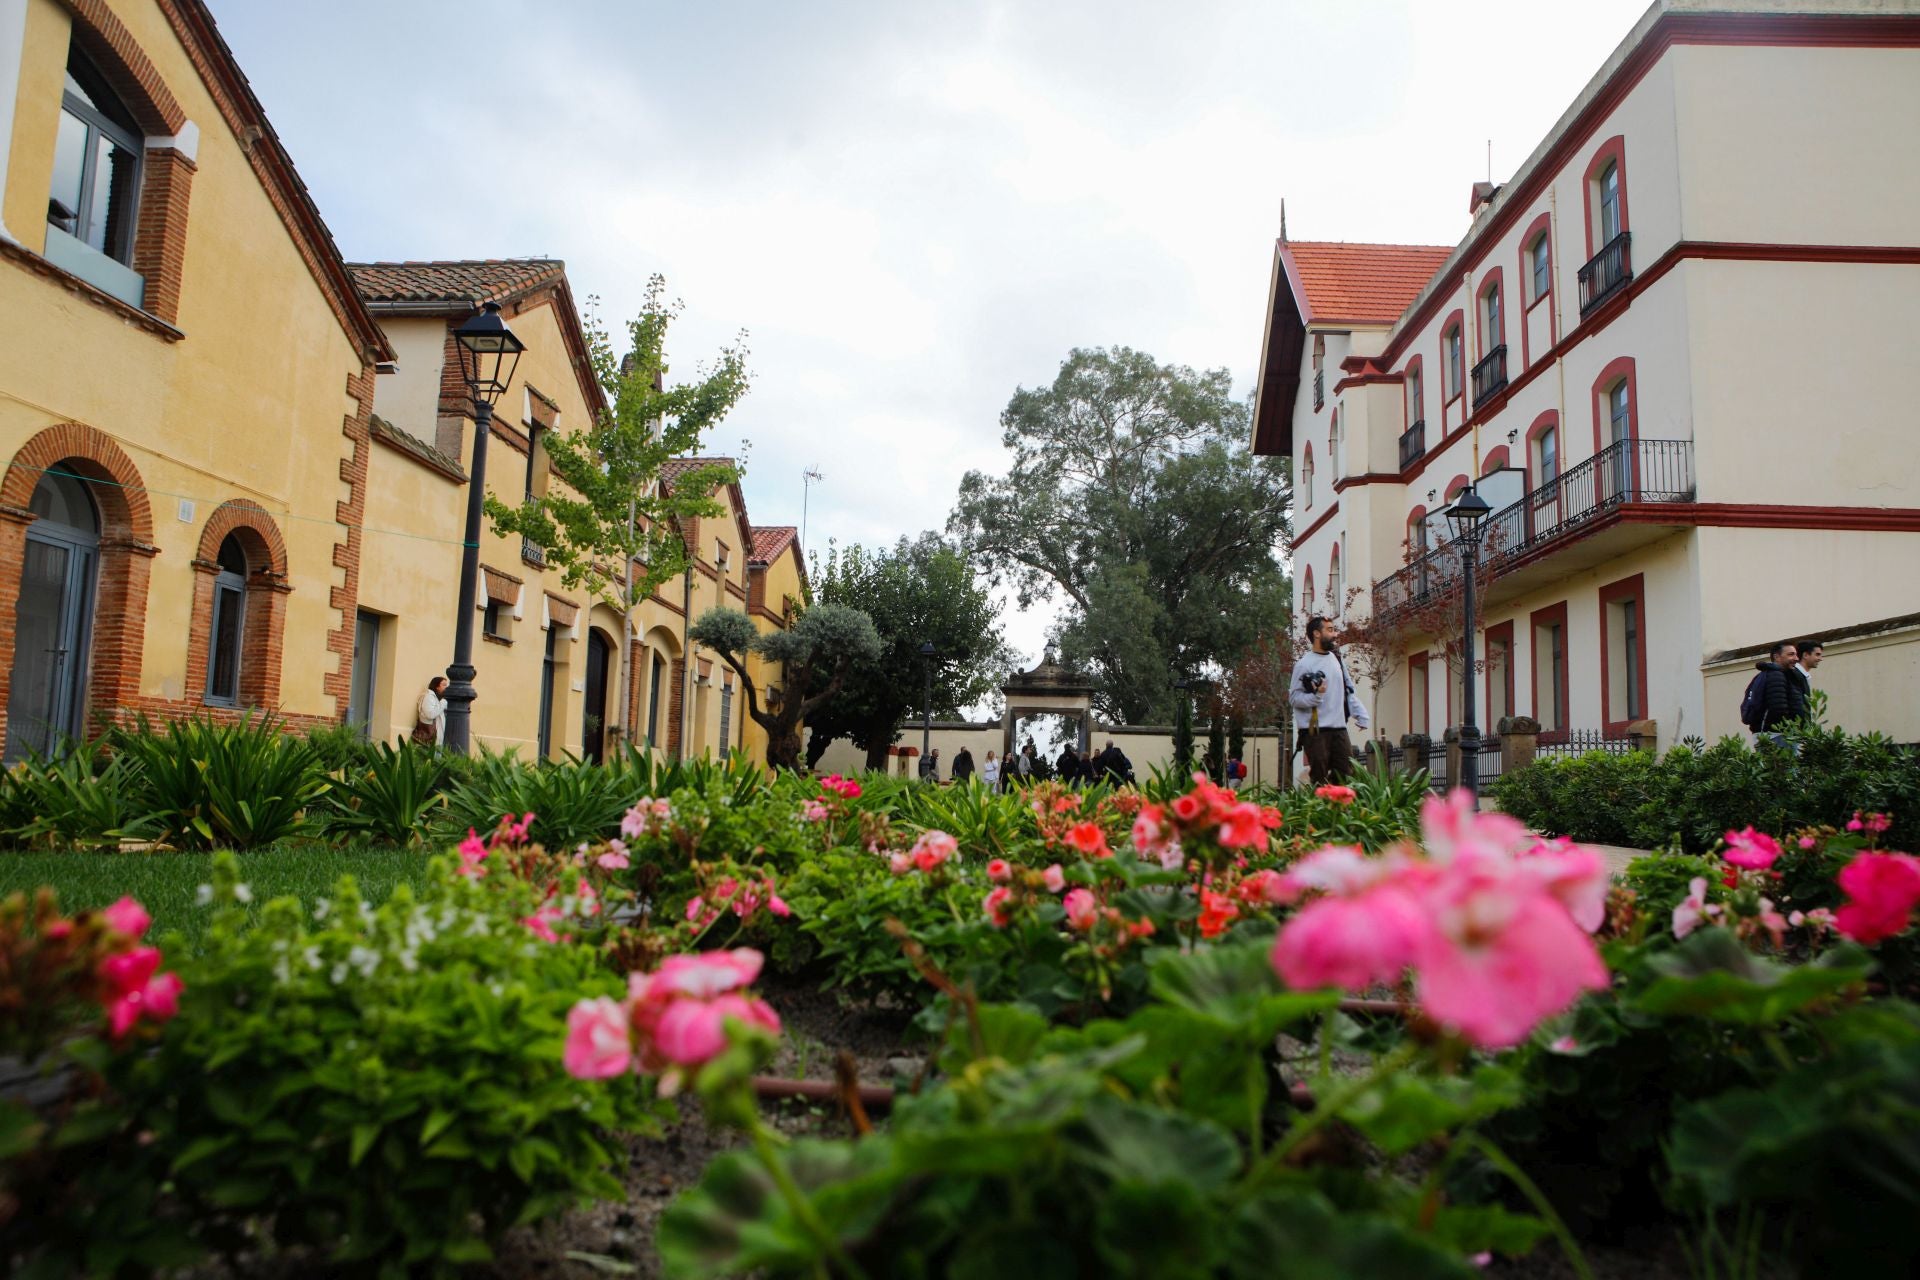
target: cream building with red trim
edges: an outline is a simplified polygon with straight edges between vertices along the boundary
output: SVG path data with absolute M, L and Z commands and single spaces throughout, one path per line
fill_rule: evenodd
M 1484 729 L 1510 713 L 1539 717 L 1547 735 L 1655 724 L 1659 742 L 1742 733 L 1737 706 L 1754 658 L 1777 639 L 1824 636 L 1827 660 L 1814 677 L 1839 725 L 1920 740 L 1920 438 L 1909 379 L 1920 315 L 1920 4 L 1733 4 L 1667 0 L 1650 8 L 1508 183 L 1474 188 L 1469 232 L 1450 248 L 1278 243 L 1255 410 L 1255 451 L 1294 457 L 1296 611 L 1412 618 L 1459 583 L 1459 558 L 1440 512 L 1471 482 L 1495 511 L 1485 526 L 1494 564 L 1480 616 L 1477 718 Z M 1439 734 L 1460 719 L 1458 682 L 1437 635 L 1409 636 L 1405 663 L 1380 696 L 1381 732 Z

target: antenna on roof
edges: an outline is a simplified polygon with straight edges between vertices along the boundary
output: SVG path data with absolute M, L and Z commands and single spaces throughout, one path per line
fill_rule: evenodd
M 1486 180 L 1491 184 L 1492 178 L 1491 148 L 1492 144 L 1491 139 L 1487 139 L 1487 171 Z
M 1279 237 L 1282 242 L 1286 242 L 1288 238 L 1287 234 L 1285 202 L 1283 197 L 1280 204 L 1280 232 Z
M 812 484 L 823 481 L 825 476 L 816 464 L 803 469 L 803 519 L 800 540 L 803 549 L 807 546 L 806 535 L 808 506 Z

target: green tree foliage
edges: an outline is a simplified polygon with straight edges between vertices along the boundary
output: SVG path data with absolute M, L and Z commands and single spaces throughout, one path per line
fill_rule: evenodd
M 1279 555 L 1289 533 L 1290 481 L 1284 460 L 1251 455 L 1247 406 L 1233 397 L 1229 372 L 1163 364 L 1128 348 L 1074 349 L 1049 387 L 1017 390 L 1000 418 L 1011 466 L 1003 476 L 966 474 L 948 532 L 994 584 L 1014 587 L 1022 607 L 1058 593 L 1068 604 L 1059 635 L 1062 661 L 1093 674 L 1102 686 L 1095 700 L 1103 714 L 1128 724 L 1169 719 L 1175 702 L 1170 679 L 1230 665 L 1256 636 L 1286 624 L 1290 586 Z
M 916 541 L 902 537 L 892 549 L 868 550 L 860 546 L 831 550 L 815 591 L 818 601 L 858 607 L 870 616 L 884 646 L 877 657 L 854 662 L 838 695 L 810 716 L 809 764 L 817 761 L 834 738 L 845 737 L 866 753 L 868 769 L 884 769 L 888 747 L 897 740 L 903 723 L 920 709 L 926 692 L 919 646 L 930 641 L 938 652 L 933 666 L 932 697 L 934 714 L 946 716 L 992 696 L 1004 679 L 1010 661 L 997 622 L 998 607 L 986 587 L 977 581 L 965 560 L 935 533 L 923 533 Z
M 1207 743 L 1206 769 L 1210 777 L 1216 782 L 1225 782 L 1224 767 L 1226 746 L 1225 729 L 1222 711 L 1216 702 L 1211 715 Z
M 748 714 L 768 732 L 767 763 L 776 768 L 796 768 L 800 759 L 799 725 L 809 715 L 828 703 L 839 692 L 854 663 L 879 657 L 882 641 L 867 613 L 843 604 L 821 603 L 808 608 L 790 628 L 759 634 L 752 620 L 743 612 L 718 606 L 705 612 L 689 632 L 692 642 L 714 650 L 739 676 L 746 694 Z M 782 667 L 782 685 L 767 688 L 765 707 L 745 661 L 750 651 Z
M 542 548 L 569 588 L 583 589 L 628 617 L 636 603 L 688 567 L 688 552 L 680 531 L 681 520 L 723 514 L 712 491 L 739 478 L 735 468 L 719 463 L 678 476 L 672 487 L 658 483 L 664 466 L 671 459 L 698 453 L 703 438 L 749 390 L 744 334 L 692 381 L 667 385 L 667 335 L 683 304 L 666 301 L 663 277 L 650 278 L 642 311 L 628 326 L 629 353 L 616 357 L 610 336 L 591 316 L 586 329 L 592 368 L 610 403 L 584 431 L 543 433 L 538 442 L 549 458 L 552 480 L 547 491 L 511 507 L 488 494 L 485 504 L 496 533 L 521 535 Z M 632 664 L 626 664 L 629 690 L 617 703 L 623 708 L 631 701 Z
M 1192 773 L 1194 761 L 1194 745 L 1191 700 L 1189 692 L 1183 688 L 1177 691 L 1172 739 L 1173 762 L 1178 775 L 1184 778 Z

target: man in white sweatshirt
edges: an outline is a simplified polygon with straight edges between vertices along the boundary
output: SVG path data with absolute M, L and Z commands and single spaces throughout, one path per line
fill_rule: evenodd
M 1317 786 L 1345 780 L 1352 772 L 1349 722 L 1364 730 L 1370 726 L 1367 710 L 1350 683 L 1334 645 L 1338 635 L 1330 620 L 1315 614 L 1306 625 L 1310 651 L 1298 660 L 1290 678 L 1289 699 L 1295 714 L 1296 734 L 1304 747 L 1312 783 Z

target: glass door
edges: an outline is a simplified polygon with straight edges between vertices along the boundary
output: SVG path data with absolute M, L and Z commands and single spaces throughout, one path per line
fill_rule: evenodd
M 373 692 L 378 673 L 378 655 L 380 620 L 379 615 L 359 610 L 356 615 L 355 643 L 351 676 L 348 721 L 359 727 L 363 736 L 369 735 L 373 708 Z
M 51 755 L 67 740 L 80 736 L 85 706 L 85 686 L 96 547 L 43 532 L 35 527 L 27 536 L 18 604 L 14 659 L 8 705 L 8 728 L 5 759 L 10 763 L 33 754 Z
M 555 643 L 558 627 L 550 624 L 546 632 L 542 666 L 537 737 L 538 758 L 543 761 L 549 757 L 552 743 L 551 738 L 553 701 L 555 677 Z

